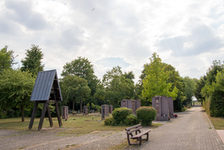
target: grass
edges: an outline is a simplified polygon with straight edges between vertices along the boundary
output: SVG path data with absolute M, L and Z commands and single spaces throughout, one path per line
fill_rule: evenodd
M 62 135 L 60 136 L 71 134 L 71 135 L 75 134 L 78 135 L 87 134 L 92 132 L 105 131 L 121 131 L 128 127 L 126 126 L 106 126 L 104 125 L 104 121 L 101 120 L 101 116 L 99 115 L 89 115 L 85 116 L 81 115 L 76 115 L 72 116 L 72 114 L 67 121 L 63 121 L 61 130 L 55 130 L 60 127 L 58 125 L 57 118 L 53 118 L 53 128 L 51 129 L 47 118 L 44 119 L 43 128 L 47 130 L 50 129 L 54 131 L 57 131 L 58 135 Z M 29 131 L 28 128 L 30 118 L 25 118 L 25 119 L 24 123 L 23 121 L 22 123 L 20 118 L 11 118 L 7 119 L 0 119 L 0 129 L 9 129 L 18 130 Z M 37 131 L 38 126 L 39 122 L 39 118 L 35 118 L 32 130 L 30 131 Z M 156 128 L 162 124 L 157 123 L 153 123 L 152 128 Z
M 220 130 L 224 130 L 224 118 L 218 117 L 209 117 L 212 123 L 213 124 L 215 129 Z
M 123 140 L 120 144 L 116 145 L 113 146 L 108 149 L 109 150 L 119 150 L 127 148 L 128 146 L 127 140 Z

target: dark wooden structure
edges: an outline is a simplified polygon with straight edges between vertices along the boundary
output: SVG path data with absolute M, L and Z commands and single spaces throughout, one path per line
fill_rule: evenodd
M 65 119 L 66 122 L 68 118 L 68 106 L 63 106 L 62 109 L 62 118 Z
M 32 92 L 31 99 L 34 103 L 34 107 L 29 125 L 29 129 L 31 129 L 33 125 L 34 120 L 36 113 L 38 104 L 40 103 L 44 103 L 43 108 L 40 119 L 38 130 L 41 130 L 46 112 L 48 116 L 51 128 L 53 126 L 53 122 L 51 116 L 50 110 L 49 107 L 49 103 L 50 101 L 55 103 L 55 107 L 59 125 L 60 128 L 62 126 L 62 122 L 60 116 L 59 108 L 58 103 L 62 101 L 62 98 L 60 86 L 59 84 L 57 75 L 56 70 L 48 70 L 50 71 L 45 71 L 39 72 L 35 82 L 35 84 Z
M 109 116 L 109 105 L 105 104 L 103 105 L 101 105 L 101 120 L 104 120 L 106 116 Z
M 139 124 L 132 126 L 125 129 L 126 130 L 128 143 L 130 145 L 134 145 L 130 143 L 130 138 L 132 139 L 136 139 L 139 143 L 140 146 L 142 142 L 142 140 L 144 140 L 148 141 L 149 137 L 149 132 L 152 130 L 150 129 L 144 131 L 140 130 L 142 129 L 142 126 Z M 144 139 L 141 137 L 144 135 L 146 135 L 146 138 Z

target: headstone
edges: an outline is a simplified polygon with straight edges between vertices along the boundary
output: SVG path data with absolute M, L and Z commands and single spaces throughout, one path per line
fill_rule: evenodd
M 166 121 L 170 120 L 171 117 L 173 117 L 174 110 L 173 109 L 173 102 L 172 98 L 163 96 L 157 96 L 152 98 L 152 107 L 154 107 L 157 111 L 156 120 L 159 121 Z
M 124 99 L 121 101 L 121 107 L 126 107 L 132 109 L 133 113 L 136 113 L 136 110 L 141 106 L 141 102 L 138 100 Z
M 105 105 L 101 105 L 101 119 L 104 120 L 107 115 L 108 117 L 109 113 L 109 105 L 103 104 Z
M 86 115 L 88 115 L 88 107 L 86 106 L 84 106 L 83 114 Z
M 68 118 L 68 106 L 63 106 L 62 109 L 62 118 L 65 119 L 66 122 Z

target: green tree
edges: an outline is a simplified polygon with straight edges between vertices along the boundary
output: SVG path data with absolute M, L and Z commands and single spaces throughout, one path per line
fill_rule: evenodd
M 143 86 L 142 97 L 144 98 L 145 102 L 145 104 L 149 104 L 154 96 L 158 95 L 172 97 L 174 100 L 177 96 L 178 89 L 175 86 L 172 90 L 172 83 L 168 83 L 169 75 L 165 70 L 165 66 L 162 62 L 158 55 L 155 53 L 154 52 L 152 56 L 150 59 L 150 64 L 146 64 L 144 69 L 144 73 Z
M 74 60 L 69 63 L 66 63 L 63 67 L 62 76 L 64 77 L 68 75 L 75 75 L 86 80 L 87 80 L 89 88 L 91 89 L 91 98 L 93 101 L 93 97 L 96 91 L 96 89 L 98 82 L 99 82 L 97 78 L 94 74 L 93 66 L 87 58 L 78 57 L 78 58 Z
M 30 103 L 30 98 L 34 84 L 35 79 L 34 79 L 30 73 L 26 72 L 22 72 L 19 70 L 4 70 L 2 74 L 0 76 L 0 94 L 1 92 L 0 101 L 0 109 L 6 112 L 11 108 L 15 108 L 13 107 L 20 109 L 21 115 L 21 119 L 23 123 L 24 120 L 24 110 L 25 108 L 30 106 L 31 102 Z
M 109 102 L 111 104 L 115 107 L 119 107 L 122 99 L 127 98 L 129 99 L 134 97 L 134 89 L 135 89 L 134 85 L 134 81 L 132 80 L 133 76 L 133 73 L 122 73 L 121 67 L 118 66 L 113 68 L 109 71 L 103 76 L 103 85 L 105 86 L 106 90 L 106 98 Z M 126 75 L 129 74 L 130 76 L 130 77 Z
M 62 79 L 61 84 L 62 91 L 63 97 L 65 102 L 72 102 L 72 108 L 74 111 L 74 107 L 75 103 L 79 103 L 80 105 L 80 112 L 82 112 L 82 107 L 84 102 L 89 98 L 91 90 L 90 89 L 86 80 L 75 75 L 67 75 Z
M 184 105 L 191 105 L 192 101 L 192 95 L 193 97 L 196 89 L 196 85 L 195 80 L 188 77 L 184 77 L 186 78 L 183 78 L 184 84 L 184 94 L 185 96 Z
M 25 59 L 21 61 L 22 63 L 22 65 L 21 70 L 23 71 L 27 71 L 31 73 L 32 73 L 33 76 L 36 76 L 37 75 L 39 71 L 43 71 L 44 65 L 43 66 L 41 61 L 43 58 L 43 54 L 41 50 L 42 49 L 38 47 L 40 46 L 34 45 L 33 46 L 32 44 L 31 49 L 26 50 L 26 55 Z
M 10 69 L 12 67 L 14 59 L 13 52 L 12 50 L 8 50 L 8 47 L 6 46 L 0 50 L 0 73 L 4 70 L 6 69 Z

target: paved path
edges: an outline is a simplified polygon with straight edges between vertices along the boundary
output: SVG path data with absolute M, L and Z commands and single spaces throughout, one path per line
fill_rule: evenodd
M 200 107 L 194 107 L 189 110 L 185 112 L 179 114 L 179 115 L 178 119 L 172 119 L 172 121 L 168 123 L 167 123 L 151 132 L 149 142 L 145 142 L 141 147 L 136 146 L 127 148 L 130 149 L 155 150 L 224 150 L 224 146 L 223 143 L 210 122 L 208 119 L 207 115 L 202 110 Z

